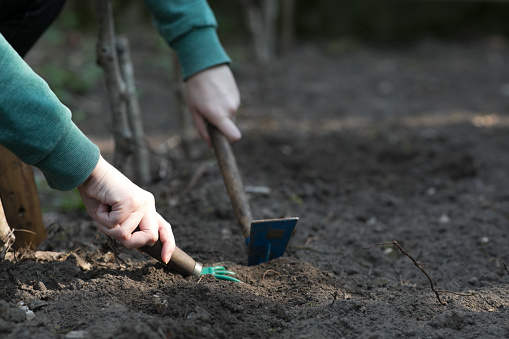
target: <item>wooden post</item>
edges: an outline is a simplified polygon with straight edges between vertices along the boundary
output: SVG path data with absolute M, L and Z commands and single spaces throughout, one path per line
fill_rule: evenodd
M 0 263 L 5 259 L 6 254 L 15 241 L 15 237 L 13 232 L 10 228 L 7 222 L 1 200 L 0 198 Z
M 11 228 L 15 230 L 26 230 L 16 232 L 15 248 L 25 247 L 29 246 L 34 249 L 46 238 L 46 231 L 44 226 L 38 193 L 33 175 L 33 171 L 31 167 L 23 163 L 13 154 L 5 148 L 0 145 L 0 198 L 3 204 L 6 219 Z

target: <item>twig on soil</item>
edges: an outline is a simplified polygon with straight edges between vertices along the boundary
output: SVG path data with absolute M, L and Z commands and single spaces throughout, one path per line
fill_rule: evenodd
M 417 262 L 415 258 L 414 258 L 397 243 L 397 241 L 394 241 L 390 243 L 379 243 L 365 248 L 369 249 L 374 247 L 387 245 L 391 245 L 398 248 L 400 251 L 413 261 L 413 262 L 421 271 L 427 278 L 429 280 L 432 291 L 434 292 L 439 302 L 443 305 L 447 305 L 447 303 L 445 302 L 440 298 L 439 291 L 437 291 L 431 278 L 421 265 Z
M 303 245 L 297 246 L 287 246 L 288 249 L 299 250 L 305 250 L 310 251 L 321 254 L 332 254 L 330 255 L 337 254 L 343 254 L 343 251 L 323 251 L 317 250 L 313 248 Z
M 113 238 L 109 236 L 106 236 L 107 240 L 107 244 L 112 253 L 113 253 L 116 264 L 122 267 L 127 267 L 129 266 L 126 261 L 122 258 L 119 256 L 124 252 L 125 248 L 122 245 Z
M 87 246 L 84 251 L 87 251 L 92 244 L 99 238 L 100 234 L 98 232 L 95 237 L 90 242 Z
M 506 272 L 509 274 L 509 269 L 507 263 L 503 262 L 502 263 Z
M 463 293 L 451 291 L 445 290 L 437 290 L 437 292 L 442 293 L 448 293 L 457 295 L 462 296 L 474 296 L 474 294 L 473 292 L 467 293 Z
M 195 187 L 198 182 L 203 176 L 207 171 L 208 167 L 208 164 L 209 163 L 205 162 L 201 164 L 200 165 L 193 175 L 191 179 L 185 188 L 184 190 L 185 194 Z
M 279 275 L 279 272 L 276 271 L 271 269 L 269 269 L 265 271 L 263 275 L 262 280 L 265 280 L 267 273 L 274 273 L 278 275 Z

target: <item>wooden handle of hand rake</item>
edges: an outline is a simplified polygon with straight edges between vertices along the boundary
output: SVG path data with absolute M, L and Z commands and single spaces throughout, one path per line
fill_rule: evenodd
M 244 237 L 247 238 L 250 236 L 250 231 L 252 219 L 252 216 L 250 208 L 234 155 L 230 143 L 226 138 L 215 126 L 208 124 L 207 129 L 213 145 L 221 172 L 234 209 L 235 214 L 241 227 Z
M 172 255 L 170 260 L 166 266 L 171 269 L 185 276 L 194 275 L 199 275 L 201 272 L 201 265 L 199 264 L 187 254 L 182 250 L 178 247 L 175 247 L 175 250 Z M 162 242 L 158 239 L 153 245 L 149 246 L 149 245 L 139 248 L 140 250 L 149 255 L 160 262 L 163 263 L 161 255 L 162 247 L 163 247 Z M 138 227 L 135 231 L 139 231 Z

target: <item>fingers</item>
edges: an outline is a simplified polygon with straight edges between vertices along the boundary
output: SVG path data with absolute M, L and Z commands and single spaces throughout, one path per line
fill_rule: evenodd
M 241 132 L 232 120 L 228 118 L 226 118 L 221 120 L 215 124 L 216 126 L 231 143 L 235 142 L 241 139 Z
M 155 210 L 155 200 L 153 195 L 137 186 L 104 160 L 101 157 L 96 167 L 88 179 L 78 187 L 79 192 L 91 217 L 96 221 L 99 230 L 107 235 L 112 237 L 128 248 L 137 248 L 152 244 L 160 238 L 163 245 L 161 256 L 165 262 L 169 261 L 175 248 L 175 243 L 170 224 L 163 219 Z M 140 231 L 132 233 L 139 225 Z
M 189 78 L 186 83 L 188 104 L 191 113 L 200 136 L 204 138 L 210 145 L 210 138 L 207 132 L 206 125 L 206 120 L 217 127 L 228 140 L 232 143 L 238 141 L 241 137 L 241 133 L 233 121 L 240 104 L 240 94 L 236 83 L 232 73 L 228 66 L 223 64 L 209 68 L 198 73 Z
M 126 247 L 130 249 L 139 248 L 147 245 L 151 245 L 159 239 L 162 243 L 161 258 L 166 265 L 170 260 L 175 248 L 175 242 L 171 227 L 171 225 L 160 215 L 156 211 L 151 212 L 146 215 L 140 223 L 139 230 L 131 234 L 126 234 L 127 227 L 120 225 L 113 228 L 110 228 L 103 225 L 98 225 L 99 229 L 104 233 L 112 237 Z
M 158 232 L 158 215 L 155 211 L 155 209 L 151 209 L 151 210 L 147 212 L 139 222 L 139 231 L 132 233 L 126 234 L 126 236 L 124 232 L 121 233 L 127 237 L 123 240 L 119 240 L 125 247 L 130 248 L 138 248 L 146 245 L 150 245 L 157 241 L 159 237 Z M 138 224 L 136 223 L 137 217 L 133 217 L 124 222 L 121 227 L 125 227 L 126 230 L 131 230 L 131 233 L 136 228 Z
M 158 218 L 154 208 L 153 208 L 142 211 L 134 211 L 128 213 L 128 217 L 116 224 L 108 223 L 105 224 L 98 222 L 98 226 L 101 231 L 107 235 L 112 237 L 121 243 L 127 248 L 131 249 L 153 244 L 158 238 Z M 135 232 L 134 231 L 139 225 L 139 231 Z
M 206 122 L 206 120 L 199 114 L 195 112 L 191 112 L 196 128 L 200 136 L 207 142 L 210 147 L 212 147 L 212 145 L 210 137 L 207 131 Z
M 242 135 L 240 131 L 236 125 L 229 117 L 224 117 L 219 119 L 211 119 L 210 123 L 217 127 L 230 143 L 234 143 L 241 139 Z M 211 146 L 212 146 L 210 137 L 208 133 L 206 125 L 207 123 L 203 116 L 198 113 L 192 113 L 193 119 L 198 132 L 203 139 Z
M 166 265 L 170 260 L 173 253 L 175 249 L 175 243 L 174 236 L 171 229 L 171 225 L 158 214 L 157 215 L 159 222 L 159 240 L 162 242 L 163 246 L 161 254 L 161 258 Z

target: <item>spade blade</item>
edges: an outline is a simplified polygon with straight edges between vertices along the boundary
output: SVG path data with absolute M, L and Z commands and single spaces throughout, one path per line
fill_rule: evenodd
M 293 218 L 272 219 L 262 220 L 258 220 L 252 221 L 248 246 L 248 266 L 252 266 L 283 256 L 288 243 L 292 235 L 299 218 L 295 217 Z

